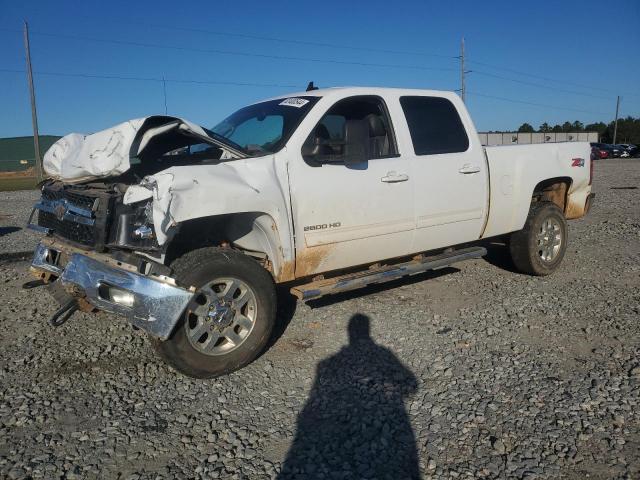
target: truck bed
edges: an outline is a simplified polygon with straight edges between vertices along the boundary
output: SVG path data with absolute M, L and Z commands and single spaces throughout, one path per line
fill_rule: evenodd
M 566 181 L 567 185 L 565 215 L 569 218 L 578 218 L 584 215 L 590 188 L 591 149 L 588 142 L 566 142 L 565 143 L 500 146 L 490 146 L 484 147 L 490 173 L 489 186 L 489 213 L 486 226 L 482 236 L 485 238 L 519 230 L 523 227 L 529 210 L 531 196 L 538 185 L 544 181 L 549 182 L 549 172 L 557 172 L 556 179 Z

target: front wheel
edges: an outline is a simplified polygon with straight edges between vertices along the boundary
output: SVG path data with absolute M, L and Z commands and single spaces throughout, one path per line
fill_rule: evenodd
M 196 292 L 171 337 L 165 341 L 153 340 L 154 347 L 160 356 L 175 369 L 191 377 L 208 378 L 230 373 L 243 367 L 257 357 L 266 345 L 275 323 L 276 307 L 275 285 L 269 273 L 253 259 L 244 254 L 227 249 L 204 248 L 189 253 L 176 260 L 172 265 L 179 285 L 196 287 Z
M 550 202 L 538 202 L 532 204 L 523 230 L 512 233 L 510 239 L 510 252 L 514 264 L 519 271 L 532 275 L 542 276 L 551 274 L 558 268 L 564 256 L 567 245 L 567 223 L 562 211 L 558 206 Z

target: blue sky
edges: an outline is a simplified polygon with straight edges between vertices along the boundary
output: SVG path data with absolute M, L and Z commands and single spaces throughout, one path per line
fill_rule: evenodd
M 314 2 L 254 1 L 215 2 L 209 1 L 172 2 L 150 1 L 0 1 L 0 70 L 24 70 L 24 54 L 21 31 L 23 18 L 30 22 L 33 72 L 167 79 L 167 112 L 210 127 L 243 104 L 304 88 L 310 79 L 320 86 L 363 85 L 448 89 L 460 88 L 458 59 L 461 37 L 465 36 L 468 64 L 467 103 L 477 127 L 482 130 L 511 130 L 526 122 L 534 124 L 580 120 L 585 123 L 613 119 L 616 94 L 622 95 L 621 115 L 640 116 L 640 4 L 639 0 L 585 1 L 488 2 L 468 1 L 446 2 L 333 1 Z M 127 119 L 165 112 L 162 81 L 70 77 L 36 74 L 35 81 L 41 135 L 96 131 Z M 31 121 L 25 73 L 0 71 L 0 137 L 31 135 Z M 192 81 L 270 84 L 282 86 L 244 86 L 185 82 Z M 265 37 L 341 46 L 345 48 L 277 41 L 251 37 Z M 272 56 L 315 59 L 311 61 L 276 58 Z M 499 97 L 526 103 L 517 103 L 489 97 Z

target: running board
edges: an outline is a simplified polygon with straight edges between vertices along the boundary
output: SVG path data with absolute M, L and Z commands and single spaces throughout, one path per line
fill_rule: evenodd
M 368 270 L 317 281 L 294 287 L 289 291 L 299 299 L 304 301 L 318 298 L 328 294 L 333 294 L 361 288 L 371 284 L 381 283 L 416 274 L 445 267 L 461 261 L 483 257 L 487 252 L 484 247 L 470 247 L 430 257 L 419 256 L 410 261 L 398 264 L 372 268 Z

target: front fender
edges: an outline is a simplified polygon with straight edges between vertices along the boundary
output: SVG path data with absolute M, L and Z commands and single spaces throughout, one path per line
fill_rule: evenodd
M 259 212 L 255 222 L 255 233 L 244 241 L 253 245 L 266 242 L 270 250 L 275 249 L 275 259 L 266 251 L 275 267 L 277 262 L 279 271 L 287 264 L 294 262 L 294 252 L 287 203 L 288 191 L 280 180 L 273 156 L 239 160 L 213 165 L 197 165 L 173 167 L 145 178 L 139 185 L 130 186 L 125 193 L 123 202 L 127 205 L 152 198 L 154 228 L 159 245 L 165 245 L 170 229 L 186 221 L 216 216 Z

